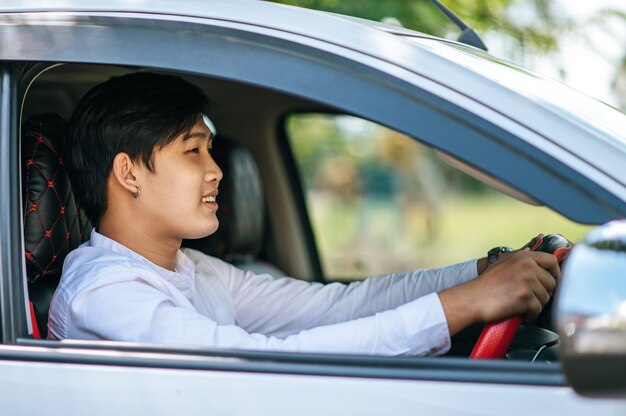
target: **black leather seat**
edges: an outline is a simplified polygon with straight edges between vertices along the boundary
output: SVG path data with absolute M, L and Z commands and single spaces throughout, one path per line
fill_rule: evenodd
M 47 336 L 47 318 L 51 299 L 60 279 L 63 262 L 67 253 L 75 248 L 89 236 L 91 225 L 75 200 L 69 178 L 63 163 L 63 146 L 65 134 L 65 122 L 56 114 L 49 113 L 32 117 L 22 125 L 22 165 L 24 224 L 24 242 L 29 294 L 42 338 Z
M 252 271 L 258 274 L 266 273 L 276 277 L 284 276 L 284 273 L 268 262 L 260 259 L 265 237 L 265 223 L 266 207 L 259 173 L 256 162 L 248 150 L 231 139 L 220 136 L 215 139 L 213 150 L 213 158 L 220 167 L 224 175 L 219 187 L 218 203 L 219 209 L 217 214 L 220 224 L 218 230 L 211 236 L 197 240 L 185 240 L 183 246 L 194 248 L 208 254 L 225 260 L 243 269 Z

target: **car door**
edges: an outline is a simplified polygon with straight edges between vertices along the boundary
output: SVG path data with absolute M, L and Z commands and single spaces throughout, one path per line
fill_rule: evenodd
M 337 109 L 395 129 L 472 164 L 574 218 L 600 222 L 626 213 L 624 201 L 567 163 L 519 138 L 535 136 L 530 126 L 517 124 L 508 130 L 494 120 L 502 115 L 480 103 L 471 103 L 481 111 L 471 112 L 453 101 L 463 97 L 403 67 L 347 47 L 264 25 L 242 24 L 233 17 L 213 20 L 165 13 L 161 8 L 140 13 L 122 8 L 115 12 L 12 13 L 3 15 L 6 30 L 0 39 L 0 57 L 3 63 L 1 136 L 2 266 L 2 343 L 0 350 L 0 400 L 18 413 L 30 414 L 48 403 L 60 403 L 46 412 L 109 414 L 114 411 L 164 413 L 173 411 L 239 413 L 284 413 L 357 412 L 365 414 L 428 412 L 432 414 L 500 414 L 515 411 L 521 413 L 546 411 L 582 414 L 623 410 L 623 402 L 589 401 L 577 396 L 567 385 L 559 365 L 542 363 L 478 362 L 449 358 L 401 358 L 330 356 L 231 351 L 199 351 L 194 349 L 108 343 L 59 343 L 26 339 L 29 326 L 21 245 L 18 126 L 21 100 L 32 80 L 51 63 L 83 63 L 166 70 L 244 84 L 303 98 L 311 105 Z M 293 205 L 291 215 L 282 222 L 284 233 L 302 226 L 305 220 Z M 288 185 L 271 190 L 277 200 L 295 192 Z M 376 35 L 367 28 L 371 40 L 391 41 L 388 34 Z M 276 169 L 277 183 L 287 182 L 285 170 Z M 344 35 L 356 26 L 352 24 L 335 34 Z M 459 146 L 459 140 L 472 141 L 473 147 Z M 563 202 L 569 199 L 580 201 L 574 208 Z M 272 10 L 260 5 L 263 18 Z M 315 266 L 292 266 L 311 272 Z M 317 24 L 335 21 L 329 16 Z M 307 239 L 300 239 L 306 252 Z

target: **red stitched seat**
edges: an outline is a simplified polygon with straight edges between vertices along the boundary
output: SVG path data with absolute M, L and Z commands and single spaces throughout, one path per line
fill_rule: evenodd
M 75 200 L 69 178 L 66 172 L 63 159 L 63 148 L 65 129 L 65 123 L 57 114 L 47 113 L 31 117 L 22 125 L 22 164 L 24 224 L 24 242 L 29 294 L 41 336 L 45 338 L 47 334 L 47 317 L 51 299 L 60 279 L 63 262 L 67 253 L 77 247 L 84 239 L 88 238 L 91 225 L 80 209 Z

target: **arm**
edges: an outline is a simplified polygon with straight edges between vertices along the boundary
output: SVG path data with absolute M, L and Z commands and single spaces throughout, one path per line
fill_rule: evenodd
M 183 302 L 140 280 L 128 280 L 91 288 L 83 291 L 70 301 L 67 336 L 71 338 L 196 345 L 211 348 L 230 348 L 259 350 L 393 355 L 406 354 L 432 354 L 445 352 L 449 347 L 448 331 L 443 310 L 436 294 L 426 296 L 395 309 L 367 317 L 338 324 L 319 327 L 299 332 L 284 339 L 247 332 L 235 325 L 219 325 L 214 321 L 196 312 L 190 304 Z
M 188 251 L 187 255 L 195 262 L 198 279 L 220 276 L 236 310 L 238 324 L 247 331 L 258 332 L 284 337 L 302 330 L 356 319 L 394 308 L 418 298 L 471 280 L 476 276 L 476 265 L 473 261 L 434 270 L 419 270 L 412 272 L 375 277 L 347 285 L 339 283 L 324 284 L 307 282 L 289 278 L 274 279 L 268 276 L 254 274 L 240 270 L 228 264 L 196 252 Z M 200 291 L 202 285 L 196 285 Z

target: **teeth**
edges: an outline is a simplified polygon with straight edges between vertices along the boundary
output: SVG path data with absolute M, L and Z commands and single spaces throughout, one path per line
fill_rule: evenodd
M 211 202 L 215 202 L 216 200 L 215 196 L 206 196 L 202 198 L 202 202 L 205 203 Z

